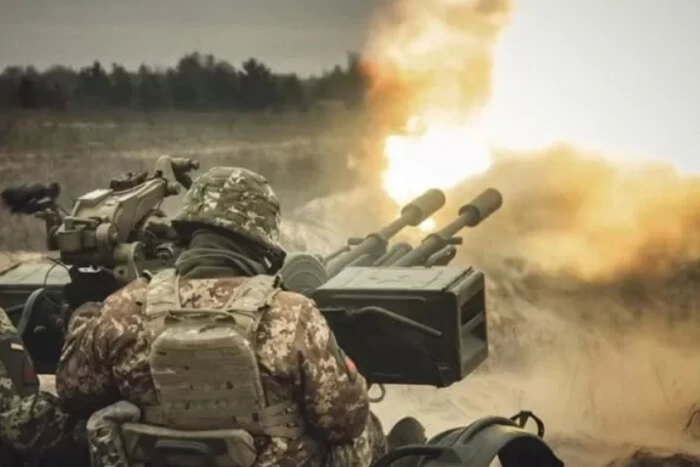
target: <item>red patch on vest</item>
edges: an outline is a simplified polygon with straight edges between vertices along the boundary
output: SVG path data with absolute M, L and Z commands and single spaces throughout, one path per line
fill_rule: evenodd
M 36 384 L 38 381 L 38 377 L 33 367 L 33 366 L 25 364 L 24 369 L 24 382 L 28 384 Z
M 351 374 L 356 374 L 357 372 L 357 368 L 354 362 L 350 357 L 346 356 L 345 357 L 345 364 Z

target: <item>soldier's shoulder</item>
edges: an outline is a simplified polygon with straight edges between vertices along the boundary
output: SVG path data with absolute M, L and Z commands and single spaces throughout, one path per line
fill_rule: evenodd
M 220 278 L 206 278 L 184 279 L 180 279 L 180 287 L 181 293 L 185 295 L 190 294 L 204 294 L 208 296 L 216 297 L 223 299 L 229 296 L 232 291 L 238 287 L 244 282 L 244 278 L 238 277 L 224 277 Z
M 271 304 L 269 315 L 278 320 L 286 322 L 288 326 L 294 325 L 306 327 L 310 326 L 323 325 L 325 321 L 313 300 L 299 293 L 288 291 L 280 291 L 275 296 Z
M 140 307 L 145 301 L 148 282 L 145 278 L 140 278 L 135 280 L 108 296 L 103 303 L 103 310 L 109 313 L 110 310 L 125 310 L 135 306 Z
M 273 302 L 273 306 L 289 309 L 297 309 L 301 311 L 305 309 L 312 309 L 316 308 L 316 303 L 311 299 L 299 293 L 285 290 L 281 290 L 276 294 Z

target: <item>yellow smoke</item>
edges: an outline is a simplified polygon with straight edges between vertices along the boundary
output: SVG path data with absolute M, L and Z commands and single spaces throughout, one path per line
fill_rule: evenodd
M 605 158 L 563 145 L 522 155 L 491 148 L 483 137 L 481 115 L 489 100 L 495 46 L 510 17 L 512 6 L 509 1 L 425 0 L 399 0 L 380 14 L 367 50 L 372 87 L 369 97 L 374 113 L 383 124 L 378 131 L 383 189 L 398 205 L 433 186 L 448 191 L 448 201 L 458 205 L 468 201 L 461 198 L 489 185 L 504 193 L 504 208 L 471 235 L 484 250 L 524 257 L 537 266 L 555 272 L 566 271 L 587 279 L 612 279 L 623 274 L 666 271 L 681 262 L 700 258 L 700 181 L 677 174 L 671 167 L 638 164 L 622 166 Z M 445 209 L 452 215 L 456 205 Z

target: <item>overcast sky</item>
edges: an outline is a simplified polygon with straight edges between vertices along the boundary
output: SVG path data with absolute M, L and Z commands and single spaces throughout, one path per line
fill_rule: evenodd
M 239 64 L 250 56 L 260 57 L 280 71 L 295 71 L 307 74 L 318 72 L 344 60 L 346 51 L 359 50 L 362 46 L 371 12 L 374 0 L 79 0 L 0 0 L 0 65 L 31 63 L 43 67 L 56 63 L 83 65 L 97 59 L 107 63 L 115 61 L 134 68 L 143 62 L 171 66 L 186 52 L 199 50 Z
M 517 135 L 523 140 L 545 140 L 560 136 L 576 141 L 633 155 L 670 159 L 680 168 L 700 172 L 700 10 L 700 0 L 674 0 L 666 2 L 651 0 L 519 0 L 513 19 L 499 46 L 492 111 L 502 130 L 496 133 Z
M 499 46 L 494 95 L 490 116 L 495 138 L 508 140 L 509 144 L 531 145 L 562 137 L 631 154 L 669 159 L 681 168 L 700 171 L 700 86 L 697 79 L 700 68 L 700 0 L 517 0 L 514 17 Z M 171 66 L 185 52 L 199 50 L 238 63 L 250 56 L 258 56 L 278 70 L 314 73 L 344 60 L 346 51 L 362 49 L 375 0 L 87 0 L 0 0 L 0 66 L 11 64 L 35 64 L 42 68 L 54 63 L 84 65 L 97 58 L 106 63 L 115 61 L 133 68 L 142 62 Z

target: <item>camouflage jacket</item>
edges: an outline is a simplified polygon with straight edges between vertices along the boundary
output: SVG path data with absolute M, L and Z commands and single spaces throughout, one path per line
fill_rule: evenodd
M 357 439 L 365 438 L 360 444 L 363 450 L 371 449 L 366 441 L 369 416 L 369 404 L 366 382 L 339 350 L 327 323 L 312 301 L 296 293 L 279 292 L 273 305 L 263 316 L 257 331 L 257 353 L 264 389 L 270 404 L 293 398 L 299 402 L 307 424 L 307 432 L 301 439 L 292 442 L 282 438 L 256 438 L 259 453 L 257 465 L 297 465 L 310 460 L 312 465 L 319 465 L 315 460 L 325 457 L 328 446 L 339 444 L 357 445 Z M 70 322 L 56 377 L 57 390 L 63 407 L 70 412 L 86 416 L 121 399 L 139 405 L 157 403 L 148 363 L 148 356 L 151 337 L 145 326 L 143 311 L 147 282 L 140 278 L 108 297 L 101 307 L 93 302 L 77 309 Z M 243 278 L 222 278 L 218 279 L 181 279 L 180 284 L 181 303 L 186 307 L 219 307 L 224 305 Z
M 87 461 L 87 443 L 85 431 L 85 421 L 81 421 L 69 416 L 62 411 L 56 396 L 42 391 L 24 397 L 20 397 L 7 373 L 2 361 L 0 359 L 0 465 L 5 466 L 29 464 L 34 465 L 81 465 Z M 4 311 L 0 307 L 0 345 L 9 345 L 8 337 L 16 337 L 17 331 Z

